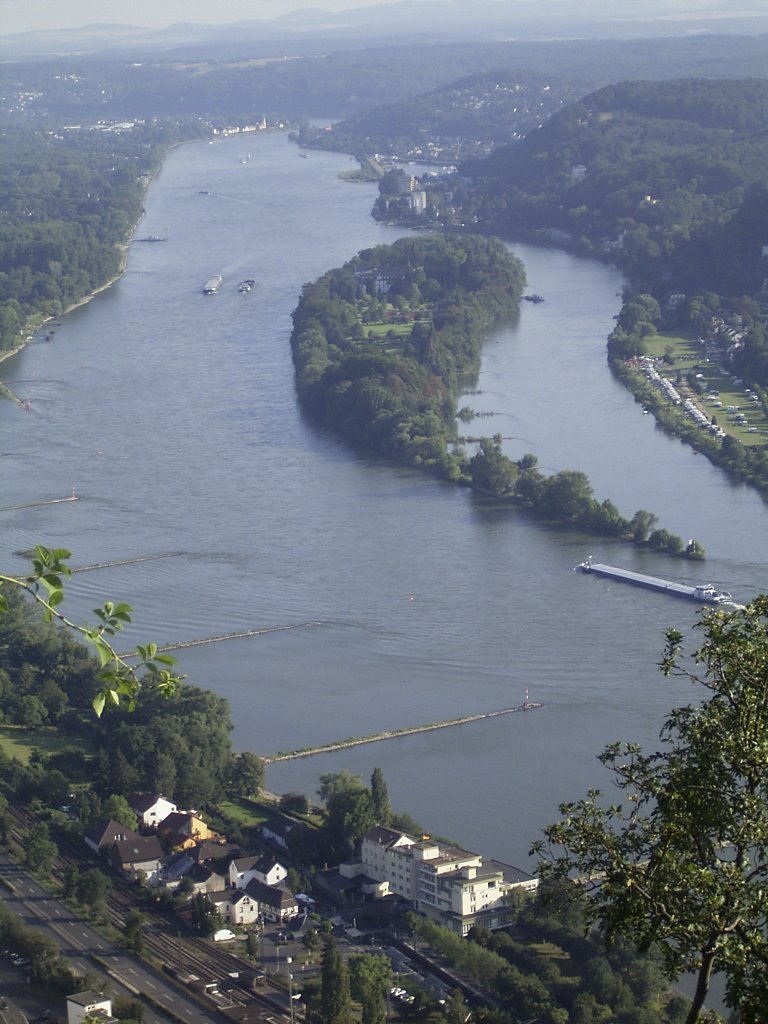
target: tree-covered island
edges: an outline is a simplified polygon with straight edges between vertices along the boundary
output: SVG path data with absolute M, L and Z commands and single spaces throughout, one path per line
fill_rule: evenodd
M 539 130 L 495 149 L 487 158 L 464 161 L 456 174 L 403 182 L 403 171 L 390 171 L 381 181 L 373 215 L 390 222 L 482 231 L 555 245 L 618 265 L 627 278 L 623 305 L 607 345 L 610 367 L 661 424 L 736 477 L 768 493 L 768 319 L 768 177 L 765 170 L 768 153 L 768 82 L 752 77 L 744 80 L 687 80 L 625 82 L 602 88 L 554 114 Z
M 528 454 L 516 462 L 502 453 L 501 436 L 477 439 L 477 451 L 468 456 L 457 433 L 458 401 L 462 386 L 478 371 L 482 339 L 489 326 L 516 312 L 526 280 L 523 266 L 497 238 L 471 235 L 433 235 L 406 239 L 360 252 L 354 259 L 305 286 L 293 316 L 292 349 L 299 395 L 306 410 L 341 433 L 352 444 L 535 511 L 548 518 L 570 522 L 589 532 L 623 538 L 654 549 L 692 558 L 703 558 L 702 548 L 656 527 L 656 516 L 641 509 L 627 520 L 609 499 L 599 503 L 584 472 L 562 471 L 547 477 L 539 471 L 535 456 Z M 471 418 L 471 411 L 462 410 L 462 418 Z

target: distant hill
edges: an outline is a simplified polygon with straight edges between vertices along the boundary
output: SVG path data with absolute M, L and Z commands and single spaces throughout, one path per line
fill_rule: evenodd
M 485 160 L 463 164 L 462 173 L 474 176 L 478 187 L 461 212 L 465 219 L 476 216 L 513 235 L 524 228 L 547 228 L 567 233 L 583 251 L 608 251 L 637 280 L 664 273 L 683 288 L 695 282 L 720 290 L 738 266 L 743 291 L 756 282 L 760 252 L 757 239 L 768 242 L 768 224 L 754 226 L 755 239 L 737 263 L 719 257 L 715 242 L 751 188 L 768 184 L 768 81 L 754 79 L 743 81 L 678 80 L 663 83 L 635 82 L 605 87 L 562 111 L 516 146 L 502 147 Z
M 565 90 L 564 96 L 583 95 L 602 85 L 627 79 L 656 79 L 678 77 L 762 77 L 768 74 L 768 37 L 704 37 L 642 41 L 478 42 L 446 45 L 420 44 L 409 36 L 403 45 L 339 51 L 305 58 L 243 40 L 231 60 L 215 58 L 215 40 L 205 44 L 197 57 L 176 58 L 169 53 L 145 59 L 112 56 L 102 60 L 82 57 L 17 64 L 0 62 L 0 115 L 45 116 L 76 122 L 86 119 L 197 116 L 206 118 L 269 117 L 345 118 L 383 106 L 391 108 L 382 135 L 394 145 L 398 120 L 418 131 L 417 119 L 410 116 L 412 104 L 431 117 L 429 100 L 415 98 L 450 85 L 460 92 L 460 80 L 470 75 L 509 74 L 519 82 Z M 451 96 L 445 95 L 444 117 L 460 116 L 467 134 L 494 128 L 484 107 L 451 113 Z M 371 132 L 363 121 L 351 131 L 360 139 Z M 500 129 L 506 116 L 497 111 Z
M 577 99 L 584 90 L 581 82 L 560 83 L 538 70 L 505 68 L 500 70 L 475 74 L 406 100 L 398 100 L 355 115 L 333 126 L 332 130 L 304 127 L 299 140 L 304 145 L 367 156 L 380 153 L 405 159 L 451 163 L 474 156 L 481 156 L 539 126 L 564 105 Z
M 100 24 L 42 32 L 17 33 L 0 37 L 0 59 L 23 60 L 56 56 L 97 54 L 111 59 L 129 54 L 188 56 L 202 52 L 229 60 L 245 46 L 253 56 L 279 52 L 293 55 L 326 53 L 330 50 L 386 44 L 495 40 L 654 38 L 706 33 L 753 35 L 768 32 L 768 12 L 761 0 L 677 0 L 673 6 L 666 0 L 536 0 L 504 0 L 401 0 L 368 7 L 337 11 L 301 9 L 274 19 L 257 19 L 227 24 L 176 24 L 159 31 L 139 26 Z M 212 20 L 219 12 L 212 9 Z

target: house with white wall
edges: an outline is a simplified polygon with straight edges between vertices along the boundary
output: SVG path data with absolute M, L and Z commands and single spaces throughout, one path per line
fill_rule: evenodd
M 171 801 L 159 794 L 133 794 L 127 798 L 130 805 L 136 813 L 139 826 L 147 828 L 156 827 L 171 813 L 177 812 L 177 806 Z
M 91 990 L 87 990 L 67 997 L 67 1024 L 82 1024 L 86 1017 L 98 1020 L 100 1024 L 118 1024 L 117 1018 L 112 1016 L 112 1009 L 111 1000 Z
M 377 825 L 362 837 L 360 848 L 360 872 L 386 885 L 386 891 L 409 901 L 415 910 L 465 936 L 475 923 L 492 930 L 511 924 L 513 913 L 509 898 L 513 891 L 525 892 L 535 890 L 539 880 L 517 868 L 494 861 L 485 861 L 481 855 L 424 836 L 419 838 Z
M 287 878 L 287 870 L 270 852 L 262 854 L 233 860 L 229 866 L 229 877 L 230 885 L 234 888 L 245 889 L 251 880 L 256 879 L 266 885 L 275 886 Z
M 261 912 L 258 899 L 241 889 L 229 889 L 222 892 L 208 894 L 208 899 L 214 905 L 225 922 L 232 925 L 245 926 L 255 923 L 259 918 Z

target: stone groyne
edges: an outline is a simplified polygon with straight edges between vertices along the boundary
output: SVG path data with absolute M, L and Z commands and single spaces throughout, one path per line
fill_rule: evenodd
M 542 704 L 526 700 L 523 704 L 509 708 L 463 716 L 457 718 L 421 725 L 383 731 L 364 737 L 346 739 L 290 752 L 282 752 L 275 755 L 262 757 L 266 765 L 313 756 L 318 754 L 336 751 L 370 743 L 399 738 L 405 736 L 458 726 L 514 713 L 542 708 Z

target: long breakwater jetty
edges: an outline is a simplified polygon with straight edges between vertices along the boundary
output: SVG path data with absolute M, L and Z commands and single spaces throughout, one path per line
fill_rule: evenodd
M 28 401 L 21 399 L 5 382 L 0 382 L 0 394 L 9 399 L 22 409 L 29 409 L 30 407 Z
M 102 562 L 71 568 L 72 574 L 91 571 L 106 568 L 115 567 L 168 558 L 180 557 L 186 553 L 176 551 L 145 555 L 122 559 Z
M 65 497 L 40 500 L 26 503 L 7 506 L 0 506 L 0 512 L 8 512 L 28 509 L 36 507 L 53 505 L 57 504 L 77 501 L 78 498 L 73 488 L 72 494 Z
M 203 645 L 293 630 L 323 625 L 322 621 L 317 620 L 237 631 L 215 636 L 178 642 L 156 647 L 157 651 L 162 653 L 190 648 Z M 117 655 L 126 660 L 137 656 L 135 652 L 125 652 Z
M 395 739 L 406 736 L 460 726 L 474 722 L 490 719 L 514 713 L 534 710 L 542 707 L 541 703 L 531 702 L 526 699 L 524 703 L 514 707 L 464 716 L 428 724 L 383 731 L 363 737 L 346 739 L 290 752 L 282 752 L 272 756 L 263 756 L 262 759 L 267 765 L 285 761 L 308 757 L 324 753 L 337 751 L 365 744 Z

